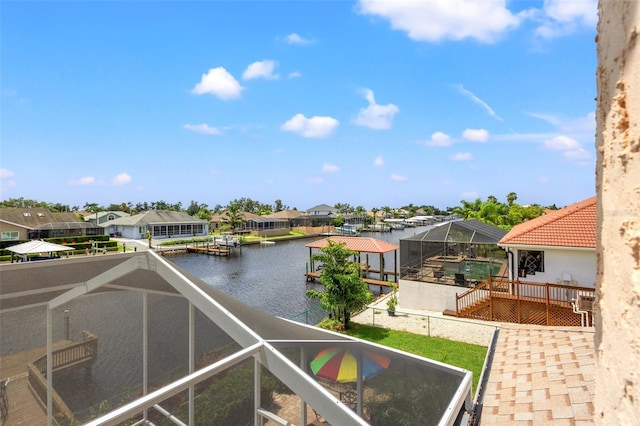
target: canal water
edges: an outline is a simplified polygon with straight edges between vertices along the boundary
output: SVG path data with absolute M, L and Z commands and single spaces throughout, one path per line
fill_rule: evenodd
M 64 339 L 66 318 L 68 317 L 70 338 L 80 341 L 83 329 L 98 336 L 98 358 L 88 373 L 80 370 L 58 375 L 54 385 L 67 404 L 75 411 L 85 410 L 90 406 L 96 406 L 114 395 L 119 395 L 110 401 L 110 406 L 116 406 L 138 391 L 142 382 L 142 294 L 114 291 L 113 293 L 99 295 L 99 306 L 94 302 L 98 299 L 91 296 L 77 300 L 53 313 L 54 340 Z M 305 295 L 306 290 L 320 284 L 307 283 L 304 275 L 309 258 L 309 249 L 304 246 L 315 239 L 303 239 L 288 241 L 280 241 L 273 245 L 255 245 L 242 247 L 241 253 L 226 257 L 191 254 L 171 255 L 169 260 L 219 290 L 267 313 L 303 322 L 316 323 L 323 315 L 316 300 L 310 300 Z M 183 299 L 149 295 L 149 382 L 160 385 L 167 382 L 176 370 L 188 365 L 188 326 L 187 303 Z M 0 354 L 17 352 L 36 346 L 46 346 L 46 312 L 41 307 L 23 311 L 6 313 L 1 315 Z M 196 318 L 196 353 L 202 354 L 231 343 L 231 339 L 200 313 Z M 425 228 L 408 228 L 390 233 L 374 233 L 363 235 L 398 244 L 400 239 L 422 232 Z M 386 269 L 394 269 L 393 251 L 385 256 Z M 372 268 L 378 268 L 378 255 L 370 254 L 369 259 Z

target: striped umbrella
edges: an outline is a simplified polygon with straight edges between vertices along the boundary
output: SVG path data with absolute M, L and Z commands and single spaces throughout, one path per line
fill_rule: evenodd
M 343 383 L 350 382 L 355 382 L 357 379 L 357 358 L 350 351 L 333 347 L 330 347 L 319 352 L 310 364 L 311 369 L 316 376 Z M 390 359 L 383 355 L 365 350 L 362 354 L 362 369 L 363 379 L 367 379 L 377 374 L 388 367 L 390 363 Z

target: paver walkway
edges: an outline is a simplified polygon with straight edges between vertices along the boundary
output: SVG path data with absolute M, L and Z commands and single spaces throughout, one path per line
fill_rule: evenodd
M 593 329 L 525 326 L 502 324 L 485 394 L 481 418 L 481 426 L 494 425 L 585 425 L 594 423 L 594 376 L 595 366 L 594 333 Z

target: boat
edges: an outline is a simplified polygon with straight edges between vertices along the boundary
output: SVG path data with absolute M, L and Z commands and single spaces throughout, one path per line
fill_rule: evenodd
M 260 244 L 263 245 L 274 245 L 275 243 L 275 241 L 272 241 L 268 240 L 266 236 L 262 237 L 261 236 Z
M 339 235 L 353 236 L 358 235 L 358 229 L 356 225 L 346 224 L 343 225 L 335 228 L 335 233 Z
M 228 236 L 224 235 L 225 236 L 214 236 L 213 239 L 213 245 L 223 247 L 236 247 L 240 245 L 240 242 L 238 238 L 232 236 Z

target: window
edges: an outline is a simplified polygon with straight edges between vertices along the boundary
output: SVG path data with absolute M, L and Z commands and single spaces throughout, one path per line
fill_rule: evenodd
M 107 221 L 111 221 L 116 219 L 116 216 L 113 214 L 109 214 L 107 217 Z
M 29 212 L 23 212 L 23 216 L 26 217 L 31 217 L 31 213 Z
M 19 231 L 3 231 L 1 234 L 0 239 L 3 241 L 10 241 L 19 240 Z
M 535 275 L 536 272 L 544 272 L 544 251 L 523 250 L 519 250 L 519 258 L 518 277 L 525 277 L 528 275 Z
M 39 216 L 37 217 L 44 217 L 45 215 L 46 214 L 40 212 L 36 214 Z

